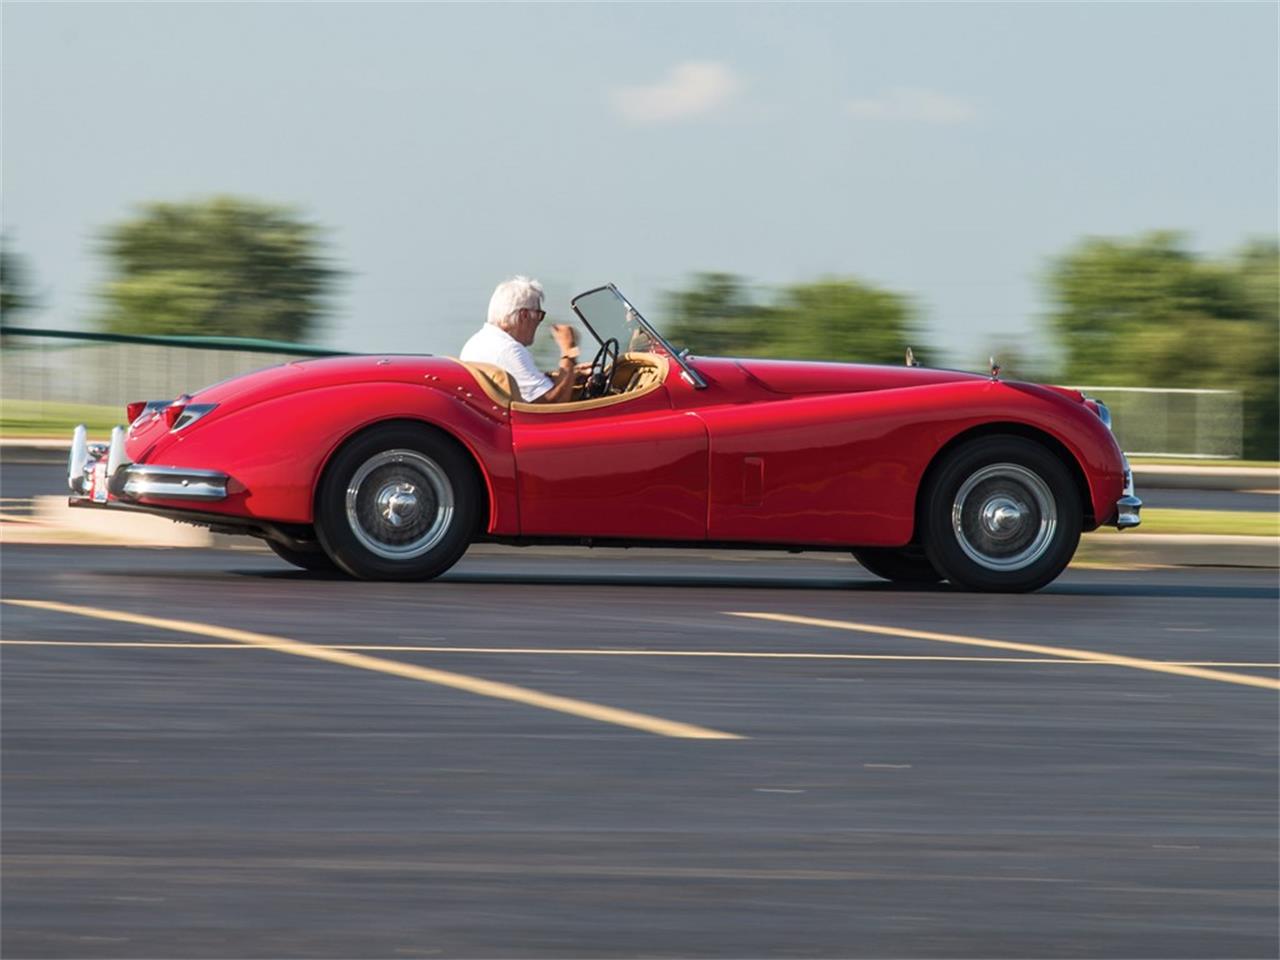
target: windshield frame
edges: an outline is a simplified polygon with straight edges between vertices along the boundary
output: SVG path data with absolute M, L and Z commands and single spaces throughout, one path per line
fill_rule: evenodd
M 705 389 L 708 383 L 688 363 L 685 356 L 675 349 L 622 293 L 612 282 L 580 293 L 571 299 L 570 304 L 574 312 L 582 321 L 599 343 L 605 342 L 578 306 L 578 302 L 587 297 L 607 290 L 613 294 L 636 319 L 640 326 L 651 339 L 661 345 L 666 352 L 681 368 L 683 378 L 696 389 Z

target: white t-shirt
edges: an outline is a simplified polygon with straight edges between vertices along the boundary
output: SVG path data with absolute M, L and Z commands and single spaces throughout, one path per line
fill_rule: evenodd
M 487 323 L 465 343 L 458 358 L 468 362 L 480 362 L 495 365 L 508 372 L 514 380 L 524 401 L 533 402 L 555 386 L 553 381 L 539 370 L 528 348 L 497 326 Z

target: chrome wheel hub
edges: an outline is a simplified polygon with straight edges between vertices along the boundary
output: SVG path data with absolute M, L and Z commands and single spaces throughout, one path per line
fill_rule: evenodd
M 389 525 L 399 527 L 414 521 L 419 511 L 419 502 L 416 488 L 412 483 L 401 481 L 384 485 L 378 492 L 375 498 L 378 512 Z
M 454 499 L 452 487 L 445 472 L 435 461 L 415 450 L 398 449 L 382 452 L 370 458 L 353 474 L 346 491 L 345 502 L 348 525 L 363 546 L 379 557 L 395 560 L 413 559 L 429 551 L 443 539 L 454 517 Z
M 986 466 L 972 474 L 958 489 L 953 502 L 952 515 L 953 529 L 960 547 L 971 560 L 988 569 L 1000 571 L 1020 570 L 1038 561 L 1050 547 L 1058 525 L 1057 503 L 1048 485 L 1036 472 L 1018 464 L 1000 463 Z
M 983 506 L 981 517 L 984 531 L 993 538 L 1004 539 L 1016 534 L 1024 519 L 1024 506 L 1008 497 L 998 496 L 987 501 Z

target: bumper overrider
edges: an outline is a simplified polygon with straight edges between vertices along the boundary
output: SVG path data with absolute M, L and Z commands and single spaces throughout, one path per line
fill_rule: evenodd
M 1126 457 L 1122 454 L 1124 487 L 1121 496 L 1117 501 L 1114 519 L 1108 524 L 1122 530 L 1139 526 L 1141 522 L 1140 513 L 1143 503 L 1136 495 L 1132 469 Z M 1104 402 L 1096 398 L 1085 396 L 1086 401 L 1091 404 L 1096 414 L 1105 426 L 1114 433 L 1112 417 L 1108 407 Z
M 1124 463 L 1124 487 L 1122 496 L 1117 500 L 1115 518 L 1113 525 L 1121 530 L 1139 526 L 1141 522 L 1140 512 L 1143 504 L 1141 500 L 1136 496 L 1132 470 L 1126 457 Z
M 71 505 L 109 504 L 115 502 L 132 503 L 144 498 L 201 502 L 217 502 L 227 497 L 228 474 L 213 470 L 130 462 L 125 451 L 125 435 L 122 427 L 114 427 L 109 444 L 88 444 L 85 426 L 80 424 L 74 430 L 68 465 L 68 481 Z

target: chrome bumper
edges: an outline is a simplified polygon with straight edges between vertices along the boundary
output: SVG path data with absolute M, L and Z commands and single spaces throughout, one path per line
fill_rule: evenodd
M 1112 525 L 1122 530 L 1139 526 L 1141 522 L 1140 513 L 1143 503 L 1136 495 L 1132 471 L 1126 457 L 1124 463 L 1124 486 L 1123 495 L 1118 500 L 1116 506 L 1116 515 Z
M 74 501 L 103 504 L 113 500 L 133 501 L 142 498 L 159 498 L 168 500 L 217 501 L 227 497 L 228 474 L 216 471 L 194 468 L 132 463 L 128 459 L 125 450 L 123 427 L 113 428 L 110 444 L 88 444 L 84 425 L 75 428 L 68 463 L 68 484 Z

